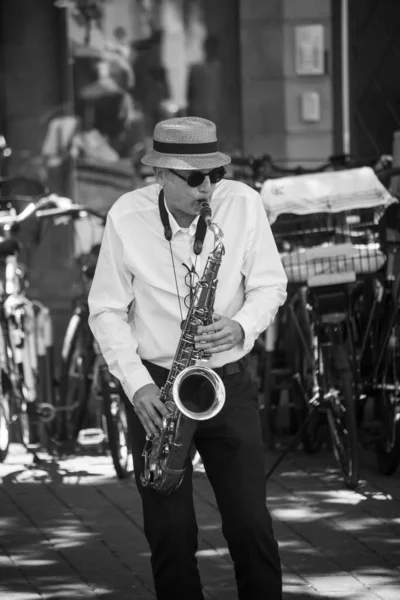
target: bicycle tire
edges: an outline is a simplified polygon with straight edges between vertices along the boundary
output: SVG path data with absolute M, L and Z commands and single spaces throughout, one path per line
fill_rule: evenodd
M 60 442 L 75 442 L 84 423 L 90 388 L 90 380 L 89 375 L 91 371 L 90 366 L 94 359 L 91 342 L 91 333 L 88 328 L 87 321 L 84 317 L 84 312 L 76 311 L 72 316 L 66 330 L 64 339 L 60 369 L 59 392 L 57 400 L 57 408 L 62 409 L 56 412 L 53 428 L 53 437 Z
M 23 384 L 22 365 L 15 361 L 14 347 L 11 342 L 10 335 L 10 329 L 6 320 L 0 327 L 0 343 L 2 347 L 0 352 L 5 360 L 2 371 L 0 385 L 0 391 L 1 397 L 7 398 L 7 409 L 9 412 L 10 424 L 10 435 L 15 434 L 18 441 L 27 448 L 37 445 L 38 437 L 38 424 L 34 418 L 33 411 L 29 410 L 32 406 L 32 403 L 28 402 Z
M 394 475 L 400 463 L 400 380 L 400 325 L 394 325 L 393 329 L 393 333 L 388 341 L 384 360 L 385 370 L 382 375 L 381 386 L 381 393 L 378 399 L 378 406 L 381 425 L 381 436 L 376 446 L 376 453 L 379 472 L 388 476 Z M 392 394 L 386 391 L 383 387 L 387 382 L 394 388 Z
M 394 421 L 394 431 L 393 436 L 395 440 L 394 444 L 391 446 L 390 450 L 387 450 L 382 440 L 379 441 L 377 445 L 376 451 L 378 467 L 379 471 L 383 474 L 389 476 L 393 475 L 397 470 L 400 463 L 400 420 Z
M 287 355 L 290 368 L 292 374 L 298 374 L 300 378 L 300 386 L 293 385 L 293 402 L 296 418 L 296 430 L 301 429 L 300 437 L 304 450 L 308 454 L 314 454 L 320 451 L 326 441 L 326 422 L 322 411 L 315 411 L 313 416 L 309 417 L 310 409 L 309 402 L 304 399 L 304 392 L 309 400 L 313 394 L 313 370 L 315 366 L 311 361 L 315 351 L 312 346 L 312 326 L 303 297 L 299 297 L 299 301 L 294 304 L 293 310 L 296 323 L 289 313 L 287 326 L 285 328 Z M 308 417 L 309 419 L 307 425 L 303 426 Z M 305 342 L 308 346 L 307 351 L 304 347 Z M 297 330 L 299 326 L 302 334 Z
M 0 464 L 6 460 L 8 453 L 11 436 L 11 406 L 9 394 L 2 389 L 0 391 Z
M 103 408 L 106 421 L 106 433 L 110 452 L 115 471 L 119 479 L 127 478 L 132 472 L 131 464 L 132 459 L 130 439 L 128 425 L 126 400 L 122 391 L 119 383 L 114 377 L 110 375 L 106 366 L 102 365 L 100 372 L 102 396 L 103 396 Z
M 35 403 L 28 400 L 23 378 L 23 369 L 22 364 L 15 362 L 13 345 L 9 341 L 6 343 L 8 360 L 7 370 L 2 377 L 2 388 L 7 391 L 10 401 L 11 420 L 15 423 L 18 440 L 25 448 L 29 449 L 38 448 L 40 445 L 40 424 L 35 413 Z
M 328 426 L 332 441 L 333 451 L 336 461 L 342 472 L 346 486 L 352 489 L 356 489 L 359 478 L 359 459 L 357 421 L 356 416 L 356 406 L 354 392 L 353 377 L 350 365 L 347 347 L 344 342 L 337 343 L 333 341 L 332 346 L 333 364 L 325 364 L 324 368 L 327 376 L 326 383 L 330 386 L 335 385 L 334 392 L 326 406 Z M 325 387 L 324 393 L 332 389 L 331 387 Z

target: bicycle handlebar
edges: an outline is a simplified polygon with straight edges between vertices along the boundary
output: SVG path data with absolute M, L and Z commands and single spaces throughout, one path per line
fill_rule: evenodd
M 0 216 L 0 227 L 11 227 L 25 221 L 34 215 L 38 218 L 55 217 L 67 216 L 73 218 L 82 218 L 89 214 L 101 220 L 103 225 L 106 223 L 106 216 L 86 206 L 73 203 L 71 199 L 53 194 L 43 197 L 35 203 L 31 202 L 22 212 L 15 216 L 8 215 Z
M 67 217 L 71 217 L 72 219 L 76 219 L 83 218 L 89 215 L 93 216 L 101 221 L 104 226 L 106 220 L 106 216 L 84 205 L 75 204 L 71 204 L 70 206 L 45 209 L 38 210 L 36 214 L 37 218 Z
M 301 165 L 290 167 L 283 167 L 275 163 L 270 155 L 266 154 L 257 156 L 232 156 L 232 167 L 251 167 L 254 177 L 267 177 L 291 176 L 321 173 L 328 170 L 338 170 L 354 168 L 365 166 L 370 166 L 373 168 L 380 164 L 378 168 L 384 170 L 391 166 L 391 157 L 386 155 L 382 155 L 374 160 L 356 160 L 352 155 L 344 154 L 331 155 L 325 162 L 315 167 L 308 168 Z
M 22 212 L 17 215 L 13 216 L 7 215 L 0 216 L 0 227 L 12 226 L 23 222 L 35 214 L 40 208 L 39 204 L 41 201 L 37 203 L 30 203 Z
M 232 166 L 248 166 L 254 171 L 261 171 L 261 170 L 275 174 L 288 175 L 311 174 L 321 172 L 333 166 L 333 157 L 330 157 L 325 163 L 313 168 L 307 168 L 300 165 L 291 168 L 289 167 L 283 167 L 274 163 L 272 157 L 267 154 L 259 156 L 247 156 L 249 157 L 235 156 L 232 157 Z

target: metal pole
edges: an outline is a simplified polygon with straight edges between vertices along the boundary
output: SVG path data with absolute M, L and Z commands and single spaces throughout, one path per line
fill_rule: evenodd
M 342 82 L 342 132 L 343 154 L 350 154 L 350 96 L 349 73 L 349 0 L 341 0 L 341 60 Z

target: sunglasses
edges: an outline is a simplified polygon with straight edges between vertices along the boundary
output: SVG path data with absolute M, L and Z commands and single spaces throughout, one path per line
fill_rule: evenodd
M 190 174 L 187 178 L 182 175 L 174 170 L 169 168 L 169 171 L 187 183 L 189 187 L 197 187 L 201 185 L 204 181 L 207 176 L 210 178 L 210 183 L 213 184 L 217 183 L 222 180 L 226 172 L 225 167 L 220 167 L 212 170 L 207 173 L 202 173 L 201 171 L 197 171 Z

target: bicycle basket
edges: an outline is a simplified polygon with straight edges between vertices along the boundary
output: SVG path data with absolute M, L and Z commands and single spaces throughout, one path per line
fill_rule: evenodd
M 385 263 L 386 257 L 379 244 L 378 223 L 385 210 L 394 200 L 380 183 L 371 169 L 365 168 L 352 171 L 302 176 L 296 178 L 302 181 L 298 187 L 294 186 L 295 178 L 284 178 L 291 181 L 281 180 L 281 189 L 283 196 L 274 208 L 274 221 L 271 226 L 289 282 L 306 284 L 310 287 L 330 285 L 354 281 L 357 277 L 378 271 Z M 296 188 L 304 196 L 300 197 L 294 196 Z M 336 190 L 334 186 L 335 181 L 340 182 Z M 367 192 L 366 183 L 372 186 Z M 349 182 L 349 190 L 343 186 Z M 329 187 L 335 191 L 328 193 Z
M 282 222 L 279 217 L 272 228 L 286 273 L 289 281 L 311 285 L 322 285 L 356 280 L 356 276 L 372 273 L 380 269 L 385 261 L 385 256 L 379 245 L 377 229 L 378 218 L 377 211 L 359 209 L 355 211 L 344 211 L 340 213 L 301 216 L 295 215 Z

